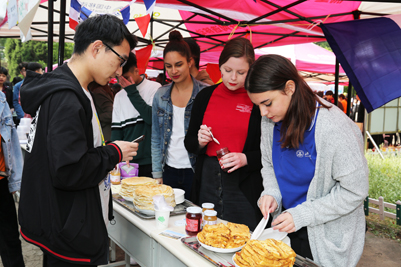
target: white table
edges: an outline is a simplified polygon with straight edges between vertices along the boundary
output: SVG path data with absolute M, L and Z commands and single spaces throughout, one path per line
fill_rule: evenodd
M 117 203 L 114 203 L 114 213 L 116 224 L 108 226 L 109 237 L 131 257 L 135 259 L 142 267 L 155 267 L 162 266 L 169 267 L 192 266 L 196 267 L 201 266 L 214 266 L 213 264 L 188 248 L 179 240 L 175 240 L 159 235 L 161 231 L 156 228 L 156 223 L 154 219 L 150 220 L 141 219 Z M 185 234 L 185 226 L 175 226 L 175 222 L 184 219 L 186 215 L 170 216 L 168 229 L 180 233 Z

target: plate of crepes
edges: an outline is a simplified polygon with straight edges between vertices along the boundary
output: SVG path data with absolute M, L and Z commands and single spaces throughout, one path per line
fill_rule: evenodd
M 266 266 L 283 267 L 289 267 L 293 266 L 295 262 L 296 254 L 290 246 L 279 240 L 271 239 L 262 240 L 249 240 L 245 246 L 243 247 L 241 251 L 237 252 L 233 255 L 233 261 L 236 267 Z
M 197 239 L 201 246 L 211 251 L 222 253 L 230 253 L 235 252 L 240 250 L 250 238 L 250 232 L 248 226 L 241 224 L 237 224 L 228 222 L 227 225 L 221 223 L 214 225 L 205 225 L 202 231 L 197 234 Z
M 133 177 L 131 178 L 126 178 L 121 181 L 121 188 L 119 193 L 125 200 L 133 202 L 133 195 L 135 188 L 145 185 L 156 185 L 157 181 L 154 179 L 146 177 Z
M 154 211 L 153 196 L 158 195 L 163 195 L 167 204 L 173 208 L 176 206 L 175 197 L 173 189 L 169 186 L 162 184 L 153 184 L 149 185 L 138 186 L 134 191 L 133 194 L 133 203 L 136 209 L 140 212 L 147 215 L 154 215 L 155 213 Z

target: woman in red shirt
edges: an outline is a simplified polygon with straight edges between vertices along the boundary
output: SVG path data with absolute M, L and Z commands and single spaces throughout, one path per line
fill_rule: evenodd
M 214 204 L 219 218 L 232 222 L 246 224 L 253 230 L 263 216 L 257 206 L 257 201 L 262 189 L 260 139 L 260 118 L 259 108 L 253 105 L 244 88 L 244 82 L 250 66 L 255 61 L 254 50 L 249 40 L 242 38 L 236 38 L 227 42 L 219 58 L 219 65 L 222 76 L 222 83 L 203 89 L 195 99 L 188 130 L 185 140 L 186 149 L 190 152 L 198 155 L 196 164 L 192 200 L 198 204 L 209 202 Z M 223 156 L 219 164 L 216 155 L 216 151 L 226 146 L 232 152 Z M 214 137 L 218 139 L 220 144 L 213 141 L 209 130 L 213 132 Z

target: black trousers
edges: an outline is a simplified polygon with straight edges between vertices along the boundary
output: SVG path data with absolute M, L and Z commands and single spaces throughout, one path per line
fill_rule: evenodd
M 25 267 L 22 254 L 21 243 L 19 236 L 17 217 L 14 200 L 12 195 L 9 191 L 8 186 L 8 178 L 4 178 L 0 180 L 0 253 L 2 261 L 4 267 Z
M 42 249 L 43 253 L 43 267 L 74 267 L 78 266 L 81 267 L 85 266 L 88 267 L 95 267 L 98 265 L 83 265 L 67 262 L 59 259 L 46 252 Z
M 312 255 L 308 238 L 307 227 L 303 227 L 297 231 L 289 234 L 288 235 L 291 241 L 291 246 L 295 253 L 305 258 L 310 258 L 308 259 L 313 260 L 313 256 Z

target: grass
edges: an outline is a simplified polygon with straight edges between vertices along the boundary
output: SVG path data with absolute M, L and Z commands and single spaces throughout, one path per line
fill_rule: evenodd
M 394 204 L 399 200 L 401 200 L 401 156 L 385 156 L 384 160 L 378 155 L 366 154 L 369 170 L 369 197 L 372 198 L 377 199 L 381 196 L 383 197 L 385 202 Z M 370 213 L 366 218 L 369 231 L 378 236 L 395 240 L 401 243 L 401 226 L 397 225 L 395 220 L 390 218 L 385 218 L 385 220 L 381 220 L 378 214 Z M 394 209 L 384 208 L 389 212 L 395 213 Z M 371 204 L 370 204 L 370 206 L 376 206 Z

